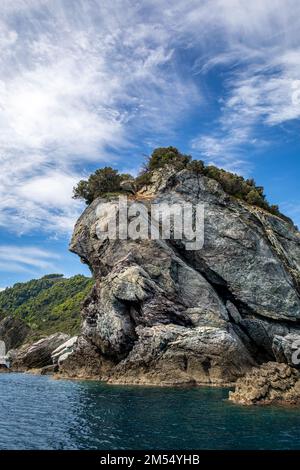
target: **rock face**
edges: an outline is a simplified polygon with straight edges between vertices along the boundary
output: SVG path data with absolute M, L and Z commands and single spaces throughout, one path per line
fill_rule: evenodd
M 51 355 L 56 348 L 67 341 L 70 337 L 66 334 L 62 333 L 56 333 L 52 335 L 44 338 L 32 344 L 25 344 L 17 349 L 9 351 L 8 355 L 10 362 L 12 371 L 25 371 L 31 369 L 37 369 L 52 365 L 52 359 Z
M 62 344 L 52 352 L 51 356 L 53 364 L 61 365 L 62 364 L 64 360 L 66 360 L 73 351 L 78 338 L 77 336 L 74 336 Z
M 194 251 L 187 250 L 187 240 L 111 240 L 97 238 L 97 207 L 108 200 L 96 199 L 85 211 L 77 222 L 70 247 L 91 269 L 95 278 L 94 288 L 84 303 L 82 332 L 73 353 L 64 362 L 60 372 L 68 376 L 95 376 L 110 382 L 152 384 L 229 384 L 242 376 L 254 365 L 277 359 L 276 338 L 300 334 L 300 234 L 289 222 L 228 196 L 215 180 L 184 170 L 176 174 L 173 170 L 166 168 L 153 174 L 152 182 L 128 201 L 129 206 L 141 201 L 150 209 L 150 204 L 165 203 L 172 204 L 203 203 L 205 208 L 204 248 Z M 283 353 L 281 359 L 288 362 Z M 119 203 L 115 198 L 112 203 Z
M 237 381 L 235 391 L 229 393 L 229 400 L 239 404 L 247 405 L 280 403 L 289 404 L 300 404 L 300 372 L 297 370 L 285 364 L 281 364 L 273 362 L 263 364 L 262 367 L 254 368 L 243 377 Z
M 5 342 L 6 351 L 9 351 L 11 349 L 18 348 L 25 340 L 29 333 L 30 329 L 21 319 L 11 316 L 6 316 L 0 323 L 0 340 Z
M 280 362 L 286 363 L 294 367 L 300 368 L 300 335 L 294 334 L 289 334 L 285 336 L 275 335 L 273 341 L 273 346 L 272 344 L 274 354 L 277 361 Z

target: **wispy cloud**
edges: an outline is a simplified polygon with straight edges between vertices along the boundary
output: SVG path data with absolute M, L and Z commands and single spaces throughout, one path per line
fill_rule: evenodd
M 300 117 L 298 100 L 294 100 L 299 76 L 300 4 L 298 0 L 217 0 L 189 1 L 147 0 L 141 3 L 130 0 L 78 0 L 70 5 L 69 0 L 1 0 L 0 22 L 0 225 L 20 233 L 36 229 L 62 233 L 69 232 L 82 206 L 71 200 L 72 186 L 85 172 L 89 164 L 110 159 L 116 161 L 120 149 L 135 149 L 137 139 L 159 141 L 161 136 L 175 136 L 178 128 L 191 111 L 199 110 L 205 100 L 199 76 L 226 65 L 229 72 L 223 78 L 223 96 L 219 102 L 220 114 L 212 131 L 206 132 L 195 124 L 195 134 L 190 143 L 192 149 L 201 153 L 209 161 L 231 169 L 245 172 L 251 164 L 245 157 L 247 146 L 259 147 L 266 144 L 256 132 L 258 126 L 273 126 Z M 184 56 L 189 61 L 186 71 L 180 66 Z
M 145 21 L 144 12 L 134 1 L 116 2 L 113 6 L 107 1 L 79 0 L 70 8 L 69 2 L 64 0 L 50 1 L 18 0 L 1 4 L 0 41 L 1 56 L 0 61 L 0 159 L 1 167 L 0 190 L 0 222 L 3 226 L 23 232 L 36 228 L 62 231 L 69 230 L 79 211 L 79 206 L 71 200 L 72 186 L 82 176 L 84 164 L 115 157 L 118 150 L 132 145 L 131 135 L 139 134 L 142 128 L 158 133 L 169 132 L 180 117 L 198 99 L 198 92 L 193 83 L 187 84 L 172 67 L 172 34 L 159 20 L 156 3 L 149 2 L 150 14 L 149 21 Z
M 222 46 L 206 60 L 205 56 L 199 57 L 195 63 L 195 69 L 197 73 L 205 74 L 217 67 L 227 67 L 227 75 L 224 81 L 224 95 L 219 101 L 221 115 L 216 121 L 212 131 L 205 134 L 201 133 L 191 141 L 191 147 L 201 152 L 206 159 L 227 168 L 245 172 L 251 163 L 247 158 L 247 147 L 258 150 L 265 147 L 266 141 L 260 138 L 259 127 L 264 126 L 269 127 L 300 118 L 300 51 L 298 47 L 300 36 L 300 3 L 292 0 L 284 3 L 284 8 L 281 1 L 259 1 L 247 2 L 243 0 L 214 1 L 211 13 L 215 18 L 216 36 L 220 35 L 224 44 L 222 52 Z M 209 18 L 208 13 L 202 12 L 201 19 Z M 210 28 L 206 20 L 206 27 Z
M 283 202 L 281 205 L 282 208 L 285 214 L 292 218 L 297 227 L 300 229 L 300 202 L 292 201 L 290 202 Z
M 29 246 L 23 247 L 12 245 L 0 245 L 0 271 L 7 272 L 29 273 L 34 274 L 39 274 L 45 271 L 52 272 L 57 270 L 55 263 L 59 259 L 58 255 L 50 251 L 44 250 Z

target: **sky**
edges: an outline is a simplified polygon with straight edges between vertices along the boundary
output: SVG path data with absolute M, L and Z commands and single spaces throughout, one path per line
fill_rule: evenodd
M 108 165 L 133 174 L 138 173 L 144 159 L 155 147 L 172 145 L 207 162 L 255 179 L 265 190 L 269 201 L 276 204 L 300 226 L 299 161 L 300 86 L 300 0 L 143 0 L 1 0 L 0 13 L 0 288 L 50 273 L 61 273 L 67 276 L 89 272 L 76 255 L 68 253 L 68 245 L 75 221 L 84 208 L 84 204 L 72 198 L 72 187 L 100 166 Z

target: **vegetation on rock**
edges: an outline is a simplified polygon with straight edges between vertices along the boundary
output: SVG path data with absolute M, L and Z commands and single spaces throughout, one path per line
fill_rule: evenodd
M 129 179 L 132 179 L 131 175 L 127 174 L 119 174 L 118 171 L 110 167 L 104 167 L 95 171 L 95 173 L 91 174 L 88 180 L 80 180 L 78 184 L 74 189 L 73 196 L 74 199 L 84 199 L 88 205 L 96 198 L 107 195 L 109 193 L 120 193 L 124 192 L 121 186 L 122 182 Z
M 18 283 L 11 287 L 6 289 L 0 293 L 0 310 L 2 318 L 6 315 L 12 315 L 24 320 L 31 329 L 34 337 L 37 338 L 43 335 L 48 335 L 59 331 L 73 335 L 79 333 L 81 303 L 85 298 L 89 292 L 93 284 L 93 279 L 80 275 L 69 278 L 65 278 L 61 275 L 49 275 L 23 283 Z
M 189 155 L 183 154 L 176 148 L 171 146 L 156 148 L 146 161 L 140 174 L 135 180 L 135 186 L 137 190 L 150 184 L 153 172 L 167 166 L 172 167 L 179 171 L 186 169 L 194 173 L 216 180 L 222 187 L 226 193 L 249 204 L 263 209 L 286 220 L 291 224 L 291 220 L 280 212 L 277 205 L 270 205 L 266 198 L 263 187 L 257 185 L 254 179 L 246 179 L 241 176 L 216 167 L 212 165 L 206 166 L 202 160 L 195 160 Z M 119 174 L 118 171 L 108 167 L 96 170 L 87 180 L 81 180 L 74 189 L 73 197 L 83 199 L 88 204 L 98 197 L 119 194 L 126 192 L 122 187 L 122 182 L 128 179 L 134 180 L 130 175 L 124 174 Z
M 150 158 L 149 157 L 144 167 L 144 172 L 150 172 L 156 170 L 165 166 L 166 165 L 171 165 L 179 171 L 185 168 L 189 163 L 192 159 L 192 157 L 188 155 L 182 153 L 176 148 L 171 146 L 169 147 L 161 147 L 154 150 Z

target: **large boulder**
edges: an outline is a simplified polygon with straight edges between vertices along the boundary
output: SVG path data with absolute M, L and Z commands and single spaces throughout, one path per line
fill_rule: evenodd
M 50 336 L 45 337 L 32 344 L 25 344 L 17 349 L 9 351 L 8 356 L 11 365 L 11 369 L 15 371 L 23 371 L 42 368 L 46 366 L 52 365 L 52 358 L 51 356 L 54 350 L 62 344 L 66 342 L 70 337 L 69 335 L 62 333 L 56 333 Z
M 235 199 L 226 194 L 216 181 L 186 170 L 179 172 L 166 168 L 155 173 L 150 183 L 127 202 L 129 206 L 141 201 L 148 209 L 147 220 L 152 204 L 163 203 L 173 204 L 202 203 L 205 209 L 204 244 L 201 249 L 188 250 L 187 240 L 114 240 L 98 237 L 99 209 L 108 200 L 98 198 L 86 209 L 76 224 L 70 247 L 91 269 L 95 278 L 94 288 L 84 303 L 82 312 L 83 320 L 80 341 L 75 350 L 64 362 L 62 372 L 66 375 L 91 375 L 113 382 L 140 383 L 198 383 L 221 384 L 231 383 L 255 365 L 275 359 L 273 344 L 274 336 L 300 335 L 300 234 L 288 221 Z M 117 207 L 119 201 L 112 197 L 109 201 Z
M 300 372 L 286 364 L 272 362 L 268 362 L 259 367 L 255 367 L 242 378 L 237 381 L 235 391 L 229 393 L 229 400 L 238 404 L 246 405 L 269 404 L 276 403 L 295 404 L 300 405 Z

